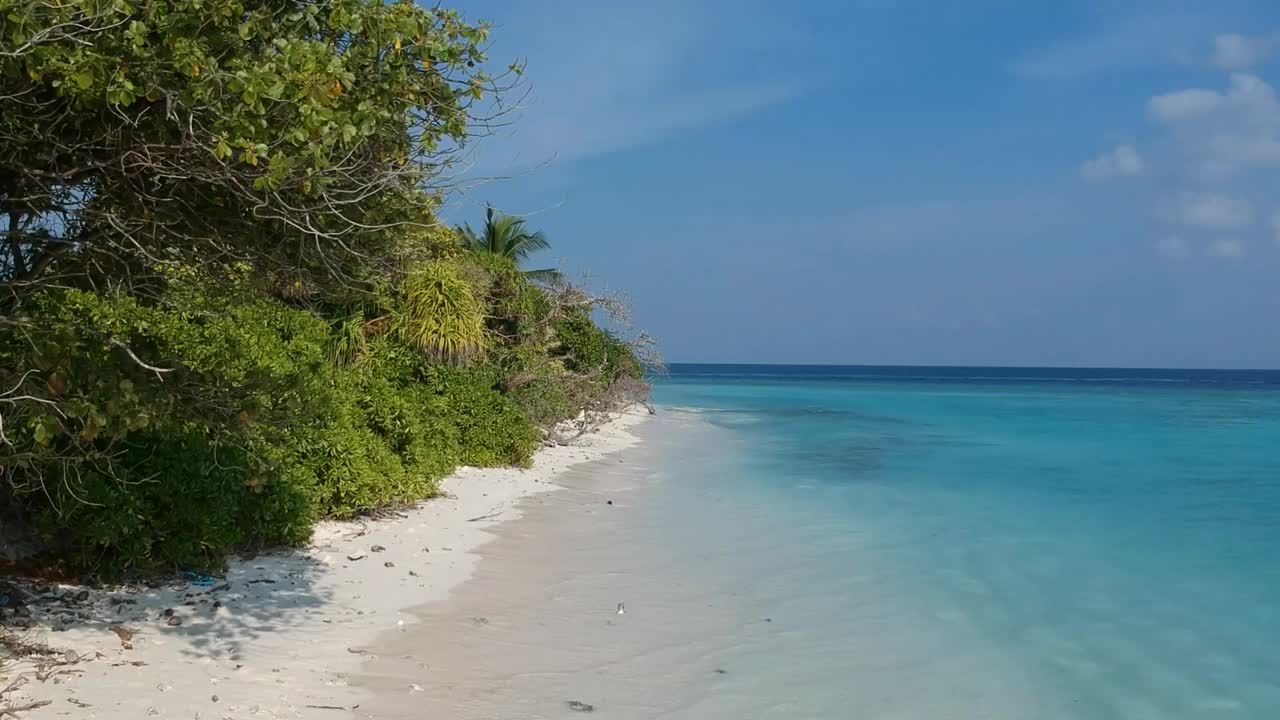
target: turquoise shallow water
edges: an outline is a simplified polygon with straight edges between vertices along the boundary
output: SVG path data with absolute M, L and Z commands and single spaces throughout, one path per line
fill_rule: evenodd
M 767 619 L 769 628 L 722 650 L 717 660 L 732 667 L 717 691 L 686 711 L 686 717 L 1051 718 L 1280 718 L 1280 374 L 771 368 L 677 366 L 655 393 L 667 413 L 709 420 L 724 451 L 691 453 L 672 444 L 664 471 L 671 501 L 716 508 L 714 522 L 732 526 L 742 553 L 716 561 L 743 612 Z

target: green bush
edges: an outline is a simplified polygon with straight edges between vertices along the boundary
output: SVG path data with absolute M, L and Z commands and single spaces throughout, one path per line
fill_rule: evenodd
M 441 478 L 458 465 L 527 465 L 541 438 L 537 425 L 569 417 L 609 394 L 609 383 L 638 367 L 624 346 L 595 326 L 587 310 L 561 317 L 563 307 L 595 303 L 551 272 L 519 268 L 548 241 L 521 218 L 488 212 L 484 235 L 446 227 L 435 217 L 448 185 L 439 181 L 470 134 L 470 107 L 505 89 L 523 69 L 515 63 L 496 78 L 485 70 L 489 23 L 467 23 L 456 10 L 362 0 L 332 3 L 18 1 L 0 11 L 0 96 L 11 99 L 0 116 L 0 196 L 6 240 L 0 254 L 0 501 L 49 540 L 48 562 L 107 573 L 217 567 L 236 547 L 302 542 L 318 518 L 344 517 L 433 495 Z
M 556 336 L 566 357 L 565 363 L 568 368 L 576 372 L 583 373 L 594 371 L 601 368 L 605 364 L 607 357 L 606 334 L 598 328 L 585 311 L 576 311 L 560 321 L 556 327 Z
M 644 377 L 644 369 L 643 365 L 630 345 L 610 333 L 603 331 L 606 357 L 605 366 L 605 377 L 607 382 L 613 382 L 623 378 L 640 379 Z
M 440 361 L 461 364 L 479 356 L 490 343 L 485 324 L 484 308 L 471 285 L 464 278 L 456 263 L 440 261 L 419 264 L 403 280 L 399 307 L 395 314 L 400 335 L 406 343 Z
M 584 373 L 600 370 L 606 384 L 623 377 L 634 378 L 644 377 L 643 366 L 629 345 L 608 331 L 597 326 L 585 311 L 577 311 L 559 322 L 556 327 L 556 335 L 565 356 L 565 364 L 574 371 Z
M 512 390 L 510 397 L 521 409 L 530 422 L 540 427 L 550 427 L 562 421 L 572 418 L 581 408 L 576 406 L 565 383 L 545 379 L 530 382 Z
M 28 392 L 60 401 L 66 415 L 36 412 L 7 428 L 14 450 L 0 458 L 0 467 L 13 468 L 19 500 L 62 557 L 75 567 L 108 571 L 213 567 L 237 547 L 303 542 L 319 517 L 345 518 L 390 504 L 410 502 L 437 494 L 439 480 L 459 465 L 527 465 L 540 436 L 512 399 L 499 392 L 491 368 L 465 369 L 438 365 L 391 334 L 370 340 L 362 361 L 337 367 L 326 358 L 334 339 L 330 324 L 310 312 L 252 295 L 232 277 L 213 281 L 173 271 L 158 303 L 144 304 L 124 293 L 68 291 L 47 294 L 32 309 L 37 329 L 22 337 L 2 337 L 4 367 L 41 367 L 25 383 Z
M 313 515 L 308 486 L 287 480 L 271 462 L 274 452 L 295 429 L 307 426 L 317 397 L 324 398 L 326 324 L 313 316 L 251 295 L 235 276 L 206 280 L 169 267 L 162 302 L 146 304 L 123 292 L 50 291 L 31 306 L 33 323 L 18 337 L 4 337 L 3 366 L 39 368 L 24 381 L 26 393 L 59 403 L 60 412 L 33 412 L 11 424 L 13 445 L 0 464 L 11 468 L 18 499 L 71 565 L 89 568 L 209 566 L 238 545 L 297 542 L 307 536 Z
M 313 515 L 303 487 L 264 478 L 253 471 L 253 460 L 247 449 L 214 445 L 202 429 L 191 426 L 140 433 L 127 445 L 120 469 L 124 477 L 88 470 L 71 483 L 56 486 L 67 495 L 53 504 L 36 508 L 37 526 L 61 549 L 72 566 L 113 574 L 131 567 L 147 569 L 213 567 L 228 553 L 245 546 L 292 544 L 304 541 L 310 536 Z
M 510 397 L 502 394 L 496 389 L 496 379 L 490 369 L 464 370 L 441 367 L 430 368 L 424 380 L 427 387 L 433 389 L 446 404 L 448 416 L 453 422 L 460 439 L 459 464 L 485 467 L 509 465 L 526 466 L 540 443 L 540 435 Z

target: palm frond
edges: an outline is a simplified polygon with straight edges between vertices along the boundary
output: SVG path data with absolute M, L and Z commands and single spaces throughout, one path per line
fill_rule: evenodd
M 540 269 L 523 271 L 523 275 L 529 280 L 546 284 L 553 284 L 563 280 L 563 275 L 559 270 L 550 268 Z
M 473 230 L 469 224 L 465 224 L 457 228 L 457 234 L 461 245 L 469 250 L 473 252 L 483 252 L 487 251 L 485 240 Z
M 526 219 L 496 212 L 492 206 L 487 206 L 483 233 L 478 234 L 467 225 L 463 225 L 459 230 L 465 244 L 474 252 L 485 252 L 507 257 L 519 263 L 527 260 L 530 255 L 550 248 L 550 243 L 543 231 L 531 231 L 527 229 Z
M 523 231 L 509 240 L 510 248 L 508 255 L 519 261 L 523 261 L 530 255 L 538 251 L 550 249 L 550 244 L 543 232 L 539 231 L 530 233 Z

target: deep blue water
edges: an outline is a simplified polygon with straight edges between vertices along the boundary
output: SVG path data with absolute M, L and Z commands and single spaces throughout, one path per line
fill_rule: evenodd
M 1280 371 L 943 368 L 678 365 L 656 387 L 655 398 L 666 411 L 710 421 L 733 450 L 673 463 L 676 478 L 735 498 L 736 526 L 760 542 L 744 549 L 741 593 L 789 629 L 739 657 L 744 692 L 798 694 L 782 705 L 805 717 L 928 718 L 1232 718 L 1260 720 L 1280 717 Z
M 1172 384 L 1198 386 L 1272 386 L 1280 388 L 1280 370 L 1096 368 L 1071 368 L 952 366 L 849 366 L 738 364 L 672 364 L 668 380 L 675 382 L 722 382 L 803 381 L 846 382 L 992 384 L 1104 384 L 1128 386 Z

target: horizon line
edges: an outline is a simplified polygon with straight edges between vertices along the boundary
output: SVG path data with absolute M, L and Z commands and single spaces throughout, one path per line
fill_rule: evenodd
M 1275 372 L 1280 372 L 1280 368 L 1240 367 L 1138 366 L 1074 365 L 1000 365 L 978 364 L 852 363 L 786 362 L 755 362 L 669 361 L 667 366 L 686 365 L 704 365 L 774 367 L 851 368 L 907 368 L 930 369 L 988 369 L 1011 370 L 1015 369 L 1058 370 L 1185 371 Z

